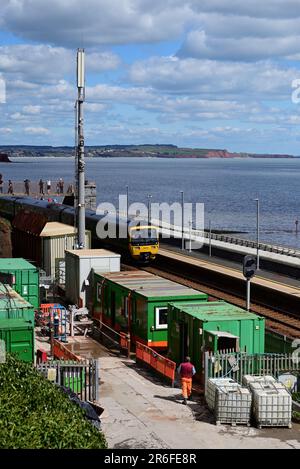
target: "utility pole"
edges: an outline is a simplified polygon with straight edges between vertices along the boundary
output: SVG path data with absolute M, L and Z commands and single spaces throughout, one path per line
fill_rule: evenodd
M 150 194 L 148 194 L 148 225 L 151 226 L 151 201 L 152 195 Z
M 211 220 L 209 220 L 209 256 L 210 258 L 212 253 L 211 236 L 212 235 L 211 228 Z
M 192 234 L 192 222 L 193 221 L 189 220 L 189 250 L 190 254 L 192 250 L 191 248 L 192 238 L 191 240 Z
M 257 253 L 257 270 L 261 269 L 260 268 L 259 249 L 259 244 L 260 240 L 259 231 L 260 228 L 259 223 L 260 213 L 260 209 L 259 198 L 255 199 L 256 203 L 256 216 L 257 220 L 256 227 L 256 235 Z
M 181 192 L 181 196 L 182 212 L 182 230 L 181 237 L 182 235 L 182 240 L 181 249 L 184 250 L 184 191 L 179 191 Z
M 85 99 L 85 77 L 84 54 L 84 49 L 77 49 L 77 86 L 78 90 L 77 107 L 77 174 L 78 186 L 77 205 L 76 209 L 78 226 L 77 227 L 77 239 L 78 249 L 83 249 L 85 246 L 85 173 L 84 150 L 84 138 L 83 103 Z
M 126 198 L 127 208 L 127 212 L 126 216 L 128 220 L 129 218 L 129 187 L 130 186 L 126 185 Z

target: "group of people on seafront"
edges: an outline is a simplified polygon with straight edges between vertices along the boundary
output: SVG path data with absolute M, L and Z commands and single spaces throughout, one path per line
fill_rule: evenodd
M 46 182 L 41 178 L 38 183 L 39 192 L 40 196 L 44 196 L 46 194 L 51 194 L 52 182 L 49 178 Z M 58 195 L 64 195 L 64 180 L 60 177 L 56 184 L 56 189 L 55 193 Z M 31 182 L 27 177 L 24 181 L 24 192 L 26 195 L 30 195 L 30 184 Z M 14 194 L 14 188 L 13 181 L 9 178 L 7 188 L 7 194 Z M 0 174 L 0 194 L 3 194 L 4 182 L 3 176 L 4 175 Z M 69 185 L 67 193 L 73 193 L 73 185 Z
M 44 188 L 46 187 L 47 194 L 50 194 L 52 185 L 52 183 L 50 179 L 45 182 L 41 179 L 40 179 L 38 185 L 39 183 L 39 191 L 40 195 L 44 195 L 45 193 Z M 56 193 L 59 194 L 64 194 L 64 182 L 62 178 L 59 178 L 59 179 L 56 184 Z

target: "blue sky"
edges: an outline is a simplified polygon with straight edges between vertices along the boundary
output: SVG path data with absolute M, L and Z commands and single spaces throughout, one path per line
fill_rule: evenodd
M 188 147 L 225 148 L 231 151 L 267 152 L 300 154 L 300 104 L 292 101 L 292 81 L 300 78 L 300 0 L 230 0 L 124 0 L 51 0 L 2 0 L 0 24 L 0 64 L 1 82 L 6 84 L 6 100 L 0 104 L 0 144 L 29 144 L 72 145 L 74 140 L 74 102 L 76 98 L 75 68 L 77 47 L 85 46 L 87 83 L 85 112 L 86 145 L 149 143 L 170 143 Z

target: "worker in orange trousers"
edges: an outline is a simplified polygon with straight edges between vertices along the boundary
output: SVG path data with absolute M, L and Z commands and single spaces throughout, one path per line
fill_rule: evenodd
M 184 362 L 180 364 L 177 370 L 177 371 L 181 378 L 182 393 L 183 397 L 183 401 L 182 403 L 186 405 L 187 404 L 187 400 L 191 397 L 192 391 L 192 378 L 196 371 L 194 366 L 191 362 L 191 358 L 187 356 Z

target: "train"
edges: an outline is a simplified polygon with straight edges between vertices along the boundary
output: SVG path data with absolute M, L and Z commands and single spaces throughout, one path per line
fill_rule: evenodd
M 149 225 L 147 221 L 128 219 L 118 214 L 109 213 L 97 214 L 94 210 L 86 209 L 86 229 L 91 232 L 92 242 L 92 247 L 106 246 L 113 248 L 128 258 L 140 264 L 148 264 L 156 259 L 159 249 L 159 231 L 157 227 Z M 54 221 L 74 226 L 75 209 L 71 206 L 45 200 L 40 200 L 29 197 L 5 196 L 0 196 L 0 214 L 6 218 L 11 220 L 21 211 L 26 211 L 43 215 L 49 221 Z M 99 222 L 101 222 L 102 232 L 107 231 L 110 227 L 110 235 L 105 238 L 99 238 L 99 231 L 100 227 Z

